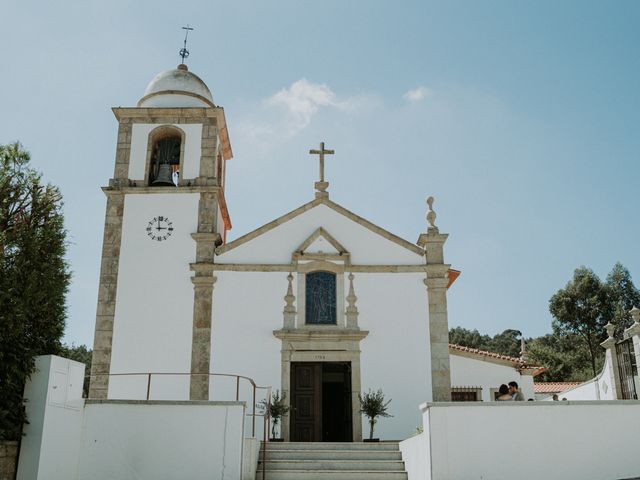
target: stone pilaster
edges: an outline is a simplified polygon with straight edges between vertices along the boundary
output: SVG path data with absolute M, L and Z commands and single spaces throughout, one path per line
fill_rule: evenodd
M 216 231 L 216 224 L 218 204 L 217 199 L 217 189 L 201 192 L 200 197 L 198 215 L 198 232 L 191 235 L 196 242 L 196 261 L 192 268 L 195 272 L 195 276 L 191 279 L 194 287 L 193 322 L 191 362 L 190 395 L 190 400 L 208 400 L 211 363 L 211 345 L 213 294 L 214 284 L 217 279 L 213 274 L 213 266 L 216 246 L 221 243 L 221 237 Z M 202 175 L 202 164 L 201 166 L 201 178 L 210 178 Z
M 107 191 L 107 202 L 99 286 L 97 310 L 89 394 L 89 398 L 102 399 L 107 398 L 111 357 L 113 329 L 116 300 L 117 285 L 124 205 L 124 194 L 114 191 Z
M 622 399 L 622 390 L 616 348 L 617 340 L 614 338 L 615 326 L 609 322 L 605 327 L 607 331 L 608 337 L 605 341 L 600 344 L 605 350 L 606 360 L 609 366 L 609 375 L 613 382 L 612 387 L 615 399 Z
M 424 281 L 427 288 L 428 301 L 431 360 L 432 392 L 434 402 L 450 401 L 451 395 L 450 360 L 449 355 L 449 334 L 447 304 L 446 294 L 448 281 L 447 272 L 449 267 L 445 265 L 427 265 L 427 277 Z
M 132 129 L 132 125 L 129 118 L 121 120 L 119 124 L 117 142 L 115 163 L 114 172 L 114 176 L 109 183 L 110 186 L 129 186 L 129 169 Z
M 444 264 L 443 246 L 449 235 L 439 233 L 439 229 L 435 225 L 436 215 L 432 208 L 433 202 L 433 197 L 428 197 L 427 202 L 429 209 L 427 219 L 429 226 L 426 234 L 421 234 L 417 243 L 425 250 L 427 279 L 423 280 L 427 288 L 429 315 L 431 362 L 432 394 L 434 402 L 451 401 L 451 383 L 449 349 L 449 335 L 447 301 L 446 295 L 447 291 L 449 265 Z
M 193 328 L 192 339 L 191 372 L 190 385 L 190 400 L 209 400 L 209 380 L 211 353 L 211 335 L 213 291 L 217 278 L 211 275 L 197 276 L 191 278 L 194 288 Z

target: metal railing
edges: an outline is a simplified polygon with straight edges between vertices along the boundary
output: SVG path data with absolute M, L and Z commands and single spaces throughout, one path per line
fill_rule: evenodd
M 133 373 L 120 373 L 98 374 L 91 375 L 88 377 L 98 377 L 102 376 L 115 377 L 146 377 L 146 400 L 151 400 L 152 377 L 165 376 L 176 376 L 181 377 L 186 376 L 190 377 L 197 376 L 218 377 L 235 378 L 235 400 L 240 402 L 240 384 L 241 380 L 248 382 L 252 390 L 252 412 L 245 415 L 252 417 L 252 436 L 255 437 L 256 423 L 256 417 L 263 416 L 263 444 L 262 448 L 263 452 L 263 479 L 265 478 L 264 467 L 264 463 L 266 456 L 266 444 L 269 440 L 269 434 L 271 427 L 271 419 L 270 417 L 272 386 L 260 386 L 251 378 L 243 375 L 222 373 L 181 373 L 159 372 L 135 372 Z M 256 413 L 256 396 L 257 390 L 266 390 L 266 406 L 264 413 Z

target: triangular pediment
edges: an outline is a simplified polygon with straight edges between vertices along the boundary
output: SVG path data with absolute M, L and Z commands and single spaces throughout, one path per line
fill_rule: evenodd
M 321 226 L 296 249 L 296 253 L 307 254 L 344 254 L 348 251 L 331 235 L 323 228 Z
M 425 250 L 360 217 L 341 206 L 325 198 L 318 198 L 216 249 L 216 255 L 221 263 L 238 263 L 283 264 L 291 262 L 292 254 L 297 258 L 309 255 L 339 256 L 348 255 L 352 261 L 368 264 L 395 265 L 423 265 Z

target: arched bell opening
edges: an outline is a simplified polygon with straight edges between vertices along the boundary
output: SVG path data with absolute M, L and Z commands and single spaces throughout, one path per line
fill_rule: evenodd
M 174 127 L 163 126 L 152 131 L 149 136 L 147 159 L 147 184 L 150 186 L 179 186 L 180 174 L 183 162 L 184 142 L 184 132 Z

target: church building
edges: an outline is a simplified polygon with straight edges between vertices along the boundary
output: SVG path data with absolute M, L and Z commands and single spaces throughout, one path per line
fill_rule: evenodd
M 420 423 L 419 403 L 451 400 L 450 351 L 448 341 L 447 291 L 460 272 L 450 269 L 442 251 L 448 235 L 439 232 L 430 196 L 425 232 L 414 242 L 401 238 L 331 200 L 328 180 L 324 178 L 324 163 L 335 153 L 323 144 L 309 152 L 318 156 L 321 172 L 307 203 L 231 241 L 226 240 L 232 224 L 225 196 L 226 162 L 234 161 L 224 109 L 216 104 L 208 86 L 183 64 L 154 77 L 136 106 L 112 109 L 119 123 L 114 174 L 104 189 L 107 200 L 90 394 L 95 399 L 144 399 L 148 389 L 151 399 L 178 400 L 217 400 L 221 389 L 230 387 L 208 373 L 241 374 L 280 391 L 293 408 L 282 424 L 282 437 L 292 441 L 361 441 L 364 430 L 358 394 L 383 389 L 393 420 L 379 422 L 376 431 L 384 439 L 407 438 Z

